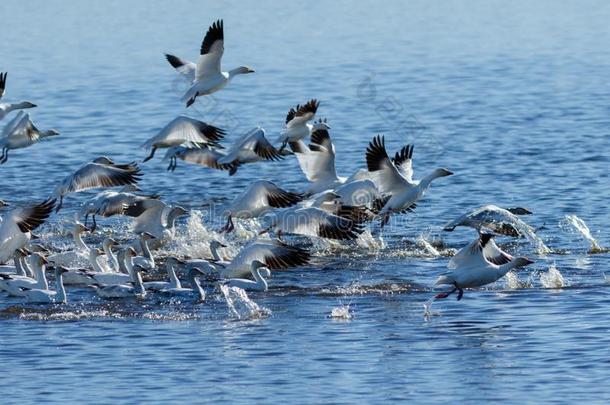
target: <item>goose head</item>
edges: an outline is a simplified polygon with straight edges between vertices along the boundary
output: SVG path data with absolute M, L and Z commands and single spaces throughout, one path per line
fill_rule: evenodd
M 444 177 L 453 175 L 454 173 L 444 168 L 437 168 L 439 169 L 435 169 L 433 173 L 435 176 L 436 177 Z
M 105 165 L 114 165 L 114 161 L 109 158 L 105 156 L 101 156 L 97 158 L 91 161 L 94 163 Z
M 0 200 L 0 208 L 6 207 L 10 205 L 11 204 L 9 204 L 2 200 Z
M 114 247 L 118 245 L 118 243 L 115 239 L 111 238 L 106 238 L 103 242 L 103 246 L 107 248 Z
M 171 212 L 175 218 L 186 215 L 188 214 L 188 210 L 180 206 L 173 207 Z
M 165 263 L 170 266 L 185 265 L 186 263 L 186 262 L 176 257 L 171 256 L 167 258 Z
M 41 132 L 41 134 L 43 137 L 47 137 L 56 136 L 60 135 L 60 132 L 54 129 L 49 129 L 51 130 L 48 130 Z
M 245 74 L 254 73 L 255 71 L 255 70 L 247 66 L 241 66 L 236 69 L 235 68 L 235 73 L 238 74 Z
M 73 232 L 74 236 L 79 235 L 85 232 L 89 232 L 90 230 L 89 228 L 82 224 L 78 222 L 77 221 L 74 225 Z

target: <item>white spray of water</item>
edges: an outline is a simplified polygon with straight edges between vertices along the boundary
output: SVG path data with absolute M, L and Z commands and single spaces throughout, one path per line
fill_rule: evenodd
M 347 321 L 353 319 L 353 313 L 351 309 L 349 304 L 345 305 L 344 304 L 340 304 L 339 306 L 333 308 L 331 311 L 330 317 L 336 320 L 340 320 Z
M 568 285 L 566 281 L 561 273 L 554 264 L 547 271 L 540 274 L 540 282 L 544 288 L 555 289 L 562 288 Z
M 220 285 L 220 289 L 228 306 L 230 314 L 239 320 L 245 320 L 266 317 L 270 315 L 271 311 L 266 308 L 260 306 L 249 298 L 247 294 L 243 289 L 236 287 L 229 287 L 225 285 Z
M 608 250 L 601 247 L 591 233 L 590 230 L 584 221 L 575 215 L 566 215 L 565 217 L 568 224 L 570 225 L 577 231 L 590 243 L 591 247 L 589 253 L 601 253 Z
M 533 284 L 531 277 L 524 280 L 520 280 L 518 274 L 512 271 L 505 275 L 505 288 L 513 290 L 513 289 L 532 288 Z

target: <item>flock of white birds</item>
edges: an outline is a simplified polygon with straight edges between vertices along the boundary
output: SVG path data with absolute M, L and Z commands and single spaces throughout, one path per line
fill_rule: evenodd
M 151 151 L 143 163 L 153 158 L 157 149 L 166 149 L 164 160 L 169 161 L 168 171 L 174 171 L 179 160 L 235 175 L 242 165 L 263 161 L 273 161 L 295 156 L 308 182 L 304 192 L 290 192 L 270 181 L 261 180 L 251 183 L 230 205 L 226 213 L 226 224 L 221 231 L 228 233 L 235 229 L 234 220 L 265 217 L 269 225 L 259 232 L 273 236 L 259 236 L 247 242 L 233 259 L 227 260 L 220 254 L 225 245 L 215 239 L 210 243 L 210 258 L 189 258 L 167 257 L 160 261 L 152 252 L 174 238 L 176 219 L 189 213 L 186 209 L 163 202 L 158 196 L 145 194 L 136 186 L 143 173 L 137 163 L 117 163 L 104 155 L 86 163 L 59 183 L 46 201 L 14 209 L 3 215 L 0 230 L 0 291 L 36 303 L 67 303 L 66 285 L 90 286 L 103 298 L 145 297 L 149 292 L 202 300 L 206 298 L 201 280 L 251 290 L 266 291 L 270 271 L 306 265 L 311 257 L 306 249 L 286 243 L 281 237 L 288 234 L 347 241 L 358 239 L 368 223 L 378 221 L 382 229 L 391 216 L 413 211 L 434 180 L 454 174 L 445 168 L 438 168 L 419 180 L 413 178 L 413 145 L 406 145 L 391 158 L 387 153 L 383 136 L 374 136 L 366 151 L 367 168 L 359 170 L 348 178 L 338 176 L 335 167 L 335 150 L 326 119 L 315 119 L 319 106 L 318 100 L 313 99 L 289 110 L 276 146 L 268 140 L 264 129 L 259 127 L 247 132 L 226 149 L 221 145 L 226 132 L 210 123 L 179 115 L 141 146 Z M 449 285 L 452 290 L 438 294 L 435 298 L 444 298 L 455 291 L 459 301 L 465 288 L 479 287 L 498 280 L 511 270 L 532 263 L 525 257 L 514 257 L 500 249 L 492 238 L 498 234 L 517 238 L 530 228 L 516 216 L 531 213 L 523 208 L 504 209 L 489 205 L 461 217 L 445 226 L 448 232 L 458 226 L 471 226 L 479 232 L 478 238 L 458 252 L 449 263 L 450 272 L 438 278 L 437 285 Z M 199 97 L 214 93 L 226 86 L 235 76 L 255 72 L 245 65 L 224 73 L 221 68 L 224 43 L 223 21 L 219 20 L 210 26 L 203 40 L 197 64 L 167 53 L 166 59 L 191 85 L 183 98 L 188 108 Z M 70 194 L 91 189 L 105 189 L 82 205 L 73 222 L 74 249 L 52 253 L 38 241 L 33 231 L 62 207 L 64 198 Z M 28 147 L 60 134 L 54 130 L 39 130 L 24 110 L 37 106 L 27 101 L 14 104 L 0 104 L 0 120 L 16 109 L 20 112 L 4 127 L 0 140 L 1 149 L 0 165 L 7 162 L 10 151 Z M 83 233 L 96 231 L 97 217 L 108 217 L 121 215 L 133 218 L 132 231 L 137 236 L 134 242 L 121 244 L 109 237 L 98 247 L 89 246 L 83 239 Z M 0 75 L 0 98 L 5 94 L 7 73 Z M 54 270 L 55 288 L 49 288 L 46 270 Z M 85 260 L 90 266 L 70 267 L 78 260 Z M 168 276 L 159 281 L 162 267 Z M 185 274 L 187 284 L 181 281 L 179 274 Z M 93 224 L 90 228 L 86 226 L 91 215 Z M 0 208 L 9 205 L 0 200 Z

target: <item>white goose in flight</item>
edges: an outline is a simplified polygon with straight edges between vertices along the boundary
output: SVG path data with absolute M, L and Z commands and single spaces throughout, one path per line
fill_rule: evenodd
M 313 125 L 308 122 L 314 118 L 319 106 L 319 101 L 315 99 L 312 99 L 303 105 L 297 105 L 296 108 L 291 108 L 286 117 L 285 126 L 278 140 L 282 145 L 279 151 L 283 151 L 287 143 L 301 140 L 309 136 L 313 129 Z
M 217 127 L 210 125 L 205 122 L 185 116 L 178 116 L 161 129 L 158 134 L 152 137 L 142 144 L 142 148 L 151 150 L 150 154 L 142 161 L 145 162 L 152 159 L 157 149 L 174 147 L 183 145 L 192 146 L 203 144 L 216 147 L 220 147 L 219 141 L 225 136 L 225 131 Z
M 304 141 L 300 140 L 289 141 L 289 145 L 296 157 L 302 171 L 311 183 L 307 189 L 307 193 L 318 193 L 329 189 L 333 189 L 345 183 L 346 178 L 337 176 L 335 164 L 335 149 L 330 137 L 329 131 L 329 127 L 326 120 L 314 123 L 311 135 L 310 145 L 306 145 Z
M 263 180 L 258 180 L 247 187 L 245 191 L 234 199 L 227 210 L 228 216 L 227 223 L 222 231 L 231 232 L 234 228 L 232 218 L 257 218 L 275 208 L 284 208 L 292 206 L 303 200 L 303 196 L 301 194 L 290 192 L 283 189 L 272 182 Z
M 28 101 L 18 103 L 14 104 L 4 103 L 0 103 L 0 122 L 9 112 L 20 109 L 25 109 L 32 108 L 36 107 L 36 105 Z M 4 96 L 6 88 L 7 72 L 3 72 L 5 73 L 0 73 L 0 100 Z
M 226 153 L 215 148 L 203 144 L 197 147 L 178 146 L 169 148 L 167 151 L 163 161 L 169 160 L 170 162 L 167 170 L 173 172 L 177 166 L 177 159 L 180 159 L 186 162 L 196 164 L 200 166 L 218 170 L 228 170 L 230 176 L 234 175 L 237 172 L 238 164 L 225 164 L 219 163 L 219 160 L 225 157 Z
M 440 276 L 435 285 L 453 285 L 454 288 L 448 292 L 438 294 L 435 298 L 445 298 L 456 291 L 458 292 L 457 301 L 462 298 L 464 288 L 473 288 L 483 286 L 494 282 L 501 278 L 512 269 L 529 265 L 532 261 L 524 257 L 519 257 L 515 258 L 502 250 L 497 246 L 493 240 L 493 234 L 479 234 L 479 238 L 460 250 L 449 262 L 448 267 L 451 271 L 448 274 Z
M 521 207 L 517 207 L 505 209 L 492 205 L 486 205 L 461 216 L 445 225 L 444 231 L 452 231 L 459 226 L 471 227 L 479 231 L 486 229 L 491 231 L 497 234 L 514 237 L 518 237 L 523 236 L 524 231 L 532 233 L 536 230 L 518 218 L 517 215 L 528 215 L 532 213 L 528 210 Z
M 19 149 L 28 147 L 52 137 L 61 134 L 57 131 L 52 129 L 42 131 L 37 128 L 32 121 L 29 114 L 21 111 L 16 117 L 6 125 L 0 137 L 0 147 L 2 151 L 0 158 L 0 164 L 4 164 L 8 159 L 8 152 L 11 150 Z
M 85 164 L 72 174 L 67 176 L 55 187 L 54 196 L 60 199 L 56 212 L 60 210 L 62 206 L 64 196 L 76 192 L 97 188 L 108 188 L 135 184 L 139 181 L 141 174 L 140 168 L 135 163 L 123 164 L 116 164 L 110 159 L 106 157 L 99 157 Z
M 14 209 L 2 218 L 0 225 L 0 263 L 6 263 L 13 255 L 16 250 L 24 248 L 30 242 L 31 236 L 31 232 L 45 222 L 52 212 L 56 200 L 49 199 L 44 202 L 36 205 L 19 208 Z
M 231 146 L 224 157 L 218 158 L 218 164 L 229 164 L 237 166 L 247 163 L 257 162 L 262 160 L 275 161 L 283 159 L 284 153 L 273 146 L 267 139 L 265 135 L 265 129 L 258 127 L 249 131 L 235 141 Z
M 192 82 L 192 86 L 188 90 L 181 100 L 186 101 L 186 107 L 192 105 L 197 97 L 214 93 L 227 85 L 235 76 L 255 72 L 250 67 L 244 66 L 239 67 L 226 72 L 221 71 L 221 61 L 224 51 L 224 39 L 223 20 L 218 20 L 210 26 L 202 42 L 200 50 L 200 55 L 196 65 L 193 63 L 179 58 L 173 55 L 166 54 L 167 60 L 179 73 Z
M 442 168 L 436 169 L 419 181 L 413 179 L 412 159 L 413 145 L 406 145 L 391 161 L 386 151 L 384 137 L 378 135 L 370 142 L 366 152 L 366 159 L 369 172 L 376 176 L 376 183 L 382 194 L 386 195 L 379 213 L 382 226 L 388 223 L 391 214 L 405 212 L 414 209 L 416 204 L 424 195 L 433 180 L 437 178 L 452 175 L 452 171 Z

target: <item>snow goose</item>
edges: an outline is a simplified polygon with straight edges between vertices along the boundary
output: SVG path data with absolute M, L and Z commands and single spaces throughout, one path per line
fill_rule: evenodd
M 161 129 L 159 133 L 146 141 L 141 147 L 151 150 L 150 154 L 142 161 L 145 162 L 152 159 L 157 149 L 162 148 L 168 148 L 183 145 L 193 145 L 204 144 L 216 147 L 220 147 L 219 141 L 225 136 L 225 131 L 221 129 L 198 120 L 185 116 L 178 116 Z
M 532 213 L 524 208 L 518 207 L 505 209 L 492 205 L 486 205 L 461 216 L 445 225 L 444 231 L 453 231 L 456 227 L 461 226 L 470 227 L 480 231 L 484 228 L 498 234 L 514 237 L 518 237 L 523 236 L 524 229 L 532 234 L 535 230 L 530 226 L 517 217 L 517 215 L 528 215 Z
M 0 158 L 0 164 L 6 163 L 8 159 L 8 154 L 9 150 L 19 149 L 28 147 L 52 137 L 61 134 L 57 131 L 52 129 L 42 131 L 37 128 L 32 121 L 28 113 L 19 112 L 21 113 L 15 117 L 18 121 L 13 120 L 6 126 L 0 138 L 0 147 L 2 151 Z
M 132 229 L 136 234 L 148 233 L 160 240 L 166 237 L 172 237 L 176 219 L 181 216 L 188 214 L 188 211 L 179 206 L 172 207 L 160 200 L 154 199 L 147 199 L 149 200 L 138 201 L 126 209 L 125 214 L 134 218 Z
M 170 162 L 167 170 L 173 172 L 177 166 L 177 159 L 180 159 L 186 162 L 196 164 L 205 167 L 218 170 L 228 170 L 231 176 L 237 172 L 238 164 L 223 164 L 219 163 L 219 159 L 224 158 L 226 153 L 203 144 L 197 147 L 190 147 L 180 146 L 169 148 L 167 151 L 163 161 L 169 160 Z
M 364 229 L 359 217 L 345 217 L 339 216 L 323 208 L 313 207 L 308 207 L 285 210 L 276 214 L 273 218 L 269 227 L 260 232 L 260 235 L 274 230 L 280 238 L 284 233 L 318 237 L 330 239 L 343 240 L 352 240 L 357 239 Z
M 310 255 L 307 250 L 295 246 L 291 246 L 279 240 L 263 239 L 255 239 L 242 248 L 239 252 L 229 263 L 224 262 L 210 263 L 207 265 L 216 272 L 220 278 L 239 278 L 251 274 L 251 263 L 255 260 L 261 261 L 270 269 L 284 269 L 303 265 L 308 263 L 310 259 Z
M 223 230 L 230 233 L 234 228 L 232 218 L 257 218 L 275 208 L 284 208 L 292 206 L 303 200 L 303 196 L 300 194 L 286 191 L 270 181 L 260 180 L 251 184 L 242 194 L 235 198 L 228 208 L 228 216 L 227 223 Z
M 265 278 L 269 278 L 272 274 L 265 264 L 258 260 L 254 260 L 251 264 L 251 273 L 254 279 L 254 280 L 239 278 L 233 278 L 221 281 L 221 284 L 231 287 L 237 287 L 249 291 L 267 291 L 268 285 Z
M 330 127 L 324 121 L 319 121 L 314 124 L 309 146 L 305 144 L 302 140 L 297 140 L 289 142 L 290 147 L 296 156 L 300 167 L 307 179 L 312 183 L 308 188 L 308 193 L 316 193 L 342 185 L 346 180 L 346 178 L 337 176 L 335 164 L 335 148 L 330 138 L 329 131 Z
M 379 214 L 382 226 L 388 223 L 391 214 L 404 212 L 415 208 L 416 204 L 424 195 L 433 180 L 437 178 L 454 174 L 445 168 L 436 169 L 419 181 L 413 179 L 412 161 L 413 145 L 407 145 L 397 152 L 393 160 L 389 159 L 385 146 L 384 136 L 376 136 L 370 143 L 366 152 L 366 159 L 369 172 L 373 173 L 378 179 L 377 183 L 382 194 L 387 195 L 383 202 Z
M 297 105 L 296 108 L 291 108 L 286 117 L 285 124 L 285 128 L 283 129 L 278 141 L 282 143 L 280 150 L 283 150 L 286 146 L 288 142 L 293 142 L 298 141 L 310 136 L 313 128 L 313 125 L 309 123 L 315 116 L 320 101 L 312 99 L 303 105 Z
M 0 121 L 9 113 L 14 110 L 33 108 L 37 106 L 31 102 L 25 101 L 26 102 L 15 103 L 17 104 L 0 103 Z M 0 100 L 5 93 L 6 86 L 7 72 L 3 72 L 5 73 L 0 73 Z
M 140 234 L 138 241 L 139 241 L 140 248 L 144 256 L 137 256 L 133 258 L 134 264 L 141 267 L 145 270 L 149 271 L 155 269 L 156 266 L 154 257 L 150 249 L 149 242 L 155 238 L 153 235 L 147 232 L 145 232 Z
M 16 276 L 0 274 L 0 290 L 3 290 L 9 293 L 9 295 L 19 296 L 23 296 L 21 289 L 22 288 L 48 289 L 48 283 L 45 274 L 45 266 L 49 263 L 40 253 L 33 252 L 29 259 L 30 264 L 33 270 L 34 278 L 28 277 Z
M 269 142 L 265 136 L 265 129 L 258 127 L 247 132 L 233 143 L 224 157 L 218 158 L 218 163 L 223 164 L 231 164 L 237 166 L 243 164 L 256 162 L 264 160 L 271 161 L 281 160 L 284 156 L 283 152 L 278 150 Z
M 167 273 L 169 281 L 154 281 L 144 282 L 144 285 L 147 290 L 160 291 L 175 288 L 181 288 L 181 284 L 176 274 L 175 268 L 179 265 L 186 263 L 178 258 L 172 257 L 168 257 L 165 262 L 165 269 Z
M 199 268 L 195 267 L 196 268 L 191 268 L 187 274 L 187 280 L 190 284 L 191 288 L 182 287 L 178 279 L 178 286 L 176 287 L 164 289 L 158 292 L 165 294 L 173 296 L 187 297 L 191 297 L 195 292 L 197 295 L 198 301 L 202 302 L 205 301 L 206 296 L 205 292 L 202 287 L 198 278 L 206 274 L 204 271 Z
M 44 202 L 36 205 L 19 208 L 14 209 L 7 214 L 0 223 L 0 263 L 4 263 L 12 257 L 15 251 L 24 247 L 28 244 L 31 238 L 31 232 L 45 222 L 52 212 L 55 203 L 55 199 L 49 199 Z
M 77 215 L 77 218 L 84 216 L 86 226 L 89 215 L 92 215 L 93 224 L 91 229 L 92 233 L 97 227 L 96 216 L 108 217 L 116 215 L 124 215 L 127 208 L 139 201 L 150 199 L 158 199 L 160 196 L 152 195 L 141 195 L 135 194 L 131 191 L 141 191 L 135 184 L 124 186 L 120 191 L 109 190 L 105 190 L 99 193 L 84 203 Z
M 75 222 L 71 231 L 75 249 L 54 253 L 48 256 L 49 261 L 56 265 L 66 266 L 68 267 L 88 260 L 90 251 L 92 250 L 84 241 L 82 237 L 83 234 L 91 230 L 79 222 Z M 64 281 L 68 284 L 72 284 L 72 273 L 64 274 Z
M 193 259 L 185 260 L 186 268 L 199 268 L 203 271 L 207 271 L 206 275 L 213 276 L 218 274 L 215 268 L 209 266 L 210 263 L 223 267 L 227 266 L 230 262 L 230 261 L 223 259 L 217 251 L 228 246 L 216 240 L 212 240 L 209 245 L 209 248 L 213 259 Z
M 31 289 L 27 287 L 22 287 L 21 289 L 28 303 L 57 303 L 65 304 L 67 301 L 67 296 L 63 280 L 64 274 L 69 270 L 64 267 L 55 267 L 56 289 L 55 291 L 48 289 Z
M 448 267 L 452 270 L 447 274 L 443 275 L 436 281 L 435 285 L 453 285 L 454 288 L 448 292 L 438 294 L 435 298 L 445 298 L 456 291 L 458 292 L 457 301 L 462 298 L 464 288 L 473 288 L 483 286 L 494 282 L 501 278 L 512 269 L 529 265 L 532 261 L 524 257 L 519 257 L 515 258 L 500 249 L 493 240 L 493 235 L 489 234 L 480 234 L 478 239 L 474 241 L 458 252 L 450 261 Z
M 134 266 L 132 258 L 138 253 L 132 248 L 130 247 L 121 252 L 121 255 L 124 260 L 124 264 L 128 271 L 133 281 L 134 285 L 129 284 L 99 285 L 94 285 L 97 294 L 103 298 L 126 298 L 130 297 L 143 298 L 146 296 L 146 291 L 144 287 L 141 275 L 142 268 Z
M 96 284 L 105 285 L 126 284 L 134 281 L 124 264 L 124 253 L 121 251 L 119 255 L 120 259 L 118 271 L 114 271 L 100 266 L 99 261 L 98 261 L 103 251 L 99 249 L 91 249 L 90 258 L 93 269 L 93 271 L 87 270 L 81 270 L 80 272 L 82 277 L 86 277 L 86 281 L 81 284 L 91 285 Z
M 224 39 L 223 20 L 218 20 L 210 26 L 202 42 L 200 50 L 200 55 L 194 70 L 192 85 L 181 99 L 186 102 L 186 107 L 191 106 L 195 101 L 197 97 L 214 93 L 227 85 L 235 76 L 255 72 L 250 67 L 244 66 L 239 67 L 226 72 L 221 71 L 221 60 L 224 50 Z M 181 74 L 188 77 L 192 76 L 193 66 L 190 62 L 184 61 L 172 55 L 166 55 L 168 62 Z
M 60 201 L 56 209 L 56 212 L 60 210 L 62 206 L 64 197 L 68 194 L 96 188 L 108 188 L 133 184 L 139 181 L 141 174 L 140 168 L 135 164 L 116 164 L 110 159 L 106 157 L 99 157 L 85 164 L 72 174 L 65 177 L 56 187 L 54 191 L 54 196 L 59 197 Z

